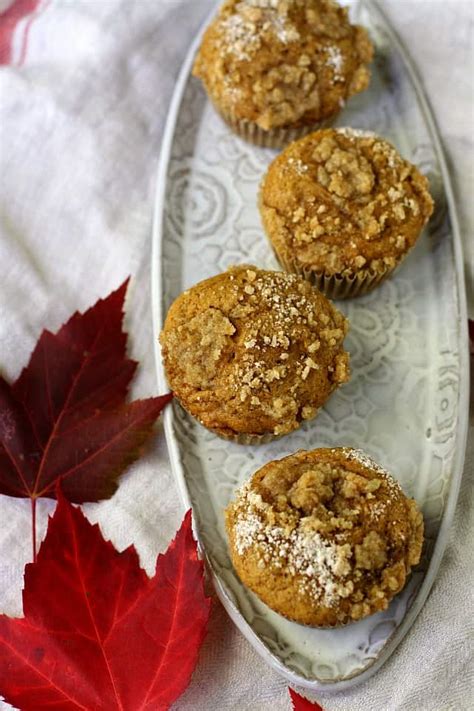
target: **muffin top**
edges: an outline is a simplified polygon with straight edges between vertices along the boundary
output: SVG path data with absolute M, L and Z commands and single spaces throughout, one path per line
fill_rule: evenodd
M 220 109 L 236 118 L 252 121 L 265 130 L 283 126 L 305 126 L 326 119 L 339 111 L 347 98 L 367 87 L 370 75 L 365 64 L 371 60 L 373 48 L 365 30 L 349 23 L 346 11 L 331 0 L 226 0 L 205 34 L 194 67 L 194 75 L 202 79 L 210 96 Z
M 412 566 L 419 562 L 423 538 L 423 518 L 414 500 L 407 498 L 399 485 L 391 476 L 360 450 L 348 448 L 302 451 L 264 466 L 238 491 L 235 501 L 227 507 L 226 520 L 234 566 L 242 581 L 274 610 L 295 621 L 314 626 L 340 626 L 386 608 L 394 595 L 402 589 Z
M 302 279 L 294 275 L 262 270 L 244 264 L 201 282 L 179 296 L 170 308 L 160 339 L 165 368 L 169 384 L 184 407 L 207 427 L 226 437 L 242 433 L 259 435 L 269 433 L 280 435 L 296 429 L 302 420 L 314 417 L 331 392 L 349 378 L 348 355 L 341 346 L 348 327 L 346 319 L 324 296 Z
M 313 133 L 289 145 L 271 164 L 261 186 L 260 207 L 265 228 L 278 256 L 284 262 L 296 262 L 299 267 L 330 275 L 337 274 L 349 276 L 365 270 L 377 273 L 395 266 L 414 243 L 433 210 L 433 202 L 428 191 L 428 181 L 415 166 L 402 158 L 390 143 L 371 133 L 352 129 L 325 129 Z

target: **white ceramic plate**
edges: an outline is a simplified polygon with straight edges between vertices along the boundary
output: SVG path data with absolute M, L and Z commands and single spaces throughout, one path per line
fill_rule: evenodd
M 410 627 L 429 593 L 444 550 L 458 493 L 466 441 L 468 398 L 467 324 L 460 242 L 451 189 L 433 118 L 406 53 L 377 5 L 366 1 L 352 8 L 356 20 L 367 27 L 377 48 L 370 90 L 351 100 L 337 124 L 372 130 L 393 141 L 403 155 L 429 175 L 437 211 L 417 246 L 393 278 L 369 296 L 339 304 L 352 325 L 346 344 L 351 354 L 353 380 L 334 395 L 316 420 L 278 441 L 255 448 L 229 443 L 211 434 L 184 413 L 176 403 L 165 412 L 165 428 L 173 470 L 184 504 L 193 507 L 196 533 L 214 579 L 217 593 L 234 622 L 266 661 L 293 683 L 311 688 L 342 689 L 368 677 L 388 658 Z M 295 624 L 274 613 L 241 584 L 230 563 L 223 521 L 223 510 L 238 485 L 264 463 L 300 449 L 339 445 L 360 446 L 398 477 L 406 492 L 418 500 L 425 518 L 427 544 L 423 561 L 405 588 L 385 612 L 338 630 L 317 630 Z M 274 152 L 250 146 L 232 134 L 212 109 L 200 84 L 189 75 L 199 37 L 183 66 L 170 110 L 159 167 L 153 244 L 152 273 L 154 332 L 157 337 L 170 304 L 181 291 L 235 263 L 253 263 L 261 267 L 278 268 L 262 232 L 256 204 L 257 186 Z M 160 391 L 167 387 L 157 344 L 156 361 Z

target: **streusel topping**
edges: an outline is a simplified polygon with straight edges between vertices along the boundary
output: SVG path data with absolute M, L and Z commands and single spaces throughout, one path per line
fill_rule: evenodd
M 369 80 L 369 73 L 366 64 L 372 58 L 372 46 L 364 29 L 350 25 L 346 11 L 331 0 L 226 0 L 214 21 L 207 30 L 195 64 L 194 74 L 202 79 L 213 100 L 222 109 L 238 118 L 252 120 L 265 130 L 279 126 L 311 124 L 338 112 L 348 97 L 366 88 Z
M 284 434 L 296 428 L 302 420 L 313 418 L 330 393 L 349 378 L 348 355 L 341 346 L 348 327 L 346 320 L 328 300 L 303 280 L 295 275 L 261 270 L 248 266 L 240 266 L 199 284 L 181 295 L 171 307 L 161 337 L 165 365 L 170 385 L 184 405 L 208 427 L 223 431 Z
M 235 565 L 243 580 L 272 607 L 272 594 L 283 607 L 296 596 L 298 602 L 289 603 L 295 618 L 310 624 L 333 625 L 355 620 L 386 607 L 393 595 L 402 588 L 412 565 L 419 561 L 422 541 L 422 518 L 414 501 L 407 499 L 397 482 L 384 470 L 360 450 L 341 448 L 301 452 L 279 461 L 271 462 L 258 471 L 238 492 L 235 501 L 227 508 L 227 523 Z M 262 583 L 266 579 L 271 583 L 267 591 Z M 279 611 L 291 617 L 289 609 Z
M 345 128 L 321 130 L 293 143 L 271 164 L 261 188 L 261 211 L 266 230 L 280 257 L 292 259 L 302 266 L 330 274 L 352 274 L 364 269 L 377 273 L 395 265 L 413 245 L 433 210 L 433 202 L 428 190 L 428 180 L 411 164 L 402 158 L 390 143 L 369 132 Z

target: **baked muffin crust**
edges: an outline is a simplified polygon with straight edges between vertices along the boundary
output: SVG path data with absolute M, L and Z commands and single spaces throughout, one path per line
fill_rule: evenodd
M 349 23 L 346 10 L 331 0 L 226 0 L 206 32 L 194 66 L 194 75 L 201 79 L 218 110 L 237 119 L 249 120 L 266 130 L 284 126 L 312 125 L 338 113 L 348 97 L 367 88 L 370 75 L 365 63 L 371 62 L 373 48 L 365 30 Z
M 258 435 L 281 435 L 296 429 L 303 420 L 312 419 L 334 389 L 349 378 L 348 355 L 341 346 L 348 327 L 346 319 L 322 294 L 296 275 L 262 270 L 245 265 L 232 268 L 226 272 L 201 282 L 179 296 L 170 308 L 160 338 L 165 368 L 169 384 L 182 405 L 205 426 L 223 436 L 233 438 L 241 434 Z
M 288 268 L 299 271 L 349 276 L 366 273 L 382 273 L 395 267 L 412 247 L 433 210 L 433 202 L 428 190 L 428 181 L 415 166 L 402 158 L 390 143 L 371 133 L 352 129 L 326 129 L 317 131 L 289 145 L 271 164 L 261 186 L 260 205 L 264 227 L 280 261 Z
M 302 451 L 264 466 L 241 488 L 226 510 L 226 522 L 233 564 L 241 580 L 273 609 L 288 618 L 312 626 L 340 626 L 387 608 L 390 601 L 403 587 L 412 567 L 420 561 L 423 537 L 423 519 L 415 501 L 406 497 L 398 483 L 362 451 L 349 448 L 334 448 Z

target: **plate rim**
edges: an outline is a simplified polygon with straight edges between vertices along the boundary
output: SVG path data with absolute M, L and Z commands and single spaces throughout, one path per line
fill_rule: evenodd
M 400 624 L 388 639 L 378 655 L 361 671 L 335 681 L 309 680 L 287 667 L 262 641 L 234 604 L 210 562 L 193 516 L 193 529 L 201 553 L 205 560 L 218 597 L 235 625 L 266 662 L 294 685 L 317 691 L 336 692 L 343 691 L 367 680 L 388 660 L 405 637 L 424 605 L 435 580 L 448 543 L 447 533 L 452 523 L 463 476 L 468 430 L 469 396 L 469 371 L 468 320 L 462 244 L 455 198 L 440 136 L 434 114 L 410 54 L 380 4 L 379 0 L 359 0 L 379 19 L 392 44 L 398 51 L 417 95 L 420 107 L 439 163 L 452 231 L 453 257 L 456 275 L 455 283 L 458 306 L 457 326 L 458 334 L 460 383 L 457 406 L 458 423 L 456 435 L 459 446 L 455 449 L 448 496 L 427 571 L 420 587 L 408 611 Z M 181 67 L 174 89 L 165 124 L 157 169 L 152 230 L 151 269 L 152 329 L 154 341 L 155 367 L 159 389 L 168 388 L 162 362 L 158 334 L 162 328 L 164 311 L 162 270 L 163 224 L 166 200 L 167 178 L 178 114 L 194 61 L 203 33 L 215 13 L 218 2 L 205 19 L 189 49 Z M 172 473 L 185 509 L 193 508 L 180 458 L 180 449 L 173 430 L 173 408 L 165 408 L 163 423 Z

